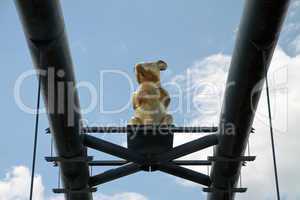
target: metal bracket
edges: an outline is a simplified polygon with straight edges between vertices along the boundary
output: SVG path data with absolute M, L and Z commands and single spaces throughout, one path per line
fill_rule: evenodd
M 219 157 L 213 156 L 209 156 L 208 159 L 208 161 L 215 162 L 239 162 L 254 161 L 256 158 L 256 156 L 241 156 L 234 158 L 223 157 L 217 156 Z
M 205 192 L 209 193 L 221 191 L 224 192 L 229 192 L 229 190 L 221 189 L 212 187 L 208 187 L 210 188 L 203 188 L 203 192 Z M 247 188 L 231 188 L 230 191 L 233 193 L 243 193 L 247 191 Z
M 51 134 L 51 131 L 49 127 L 45 129 L 45 134 Z
M 81 193 L 92 192 L 96 192 L 97 190 L 98 189 L 94 187 L 92 188 L 88 188 L 81 190 L 70 190 L 62 188 L 56 188 L 52 190 L 55 194 L 61 194 L 76 193 Z
M 145 133 L 149 132 L 152 133 L 154 132 L 163 134 L 186 133 L 207 133 L 216 132 L 218 131 L 218 127 L 177 127 L 173 125 L 128 125 L 125 127 L 83 127 L 81 130 L 82 133 L 136 133 L 140 132 Z
M 143 131 L 154 131 L 166 134 L 167 132 L 172 133 L 207 133 L 216 132 L 218 131 L 218 127 L 177 127 L 173 125 L 161 125 L 157 126 L 153 125 L 127 125 L 129 126 L 119 127 L 108 127 L 110 126 L 104 127 L 82 127 L 81 130 L 82 133 L 130 133 L 135 132 L 135 133 Z M 50 128 L 46 128 L 45 131 L 46 134 L 51 134 L 51 132 Z
M 47 156 L 49 157 L 45 157 L 45 160 L 48 162 L 88 162 L 93 160 L 93 157 L 92 156 L 82 157 L 65 158 L 61 157 L 55 157 Z

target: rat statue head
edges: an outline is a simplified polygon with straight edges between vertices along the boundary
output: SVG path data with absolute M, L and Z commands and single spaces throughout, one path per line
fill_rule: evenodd
M 156 62 L 150 62 L 140 63 L 135 66 L 135 71 L 138 83 L 140 84 L 146 82 L 160 83 L 160 71 L 166 70 L 167 66 L 167 65 L 164 61 L 160 60 Z

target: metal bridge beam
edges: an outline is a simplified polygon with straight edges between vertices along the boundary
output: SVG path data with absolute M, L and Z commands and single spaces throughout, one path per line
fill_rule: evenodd
M 54 137 L 57 152 L 58 156 L 66 160 L 80 157 L 84 158 L 87 156 L 86 152 L 86 148 L 82 145 L 80 135 L 80 121 L 81 117 L 78 96 L 75 87 L 75 80 L 72 62 L 67 40 L 61 7 L 60 6 L 59 0 L 14 0 L 19 13 L 20 18 L 23 24 L 25 34 L 36 69 L 40 71 L 42 87 L 42 93 L 46 107 L 51 131 Z M 89 177 L 88 160 L 81 162 L 61 162 L 60 164 L 65 191 L 71 191 L 66 194 L 66 199 L 73 200 L 91 200 L 92 198 L 88 183 Z M 87 191 L 77 193 L 72 191 Z
M 269 66 L 279 35 L 289 4 L 290 0 L 247 0 L 246 3 L 238 34 L 229 72 L 222 110 L 220 118 L 220 140 L 216 150 L 215 157 L 220 157 L 234 159 L 243 155 L 247 144 L 248 138 L 252 125 L 255 113 L 260 96 L 264 81 L 264 77 Z M 237 162 L 228 161 L 220 162 L 215 162 L 212 167 L 211 176 L 213 190 L 208 195 L 208 200 L 223 200 L 234 199 L 234 194 L 230 194 L 225 191 L 229 188 L 235 188 L 240 174 L 241 163 L 237 158 Z M 232 124 L 234 127 L 234 134 L 227 128 L 232 128 Z
M 211 185 L 211 181 L 209 176 L 183 167 L 178 166 L 174 164 L 168 163 L 161 163 L 156 166 L 158 170 L 187 180 L 200 184 L 205 186 L 209 186 Z
M 180 166 L 210 166 L 212 162 L 207 160 L 175 160 L 170 162 L 172 164 L 174 164 Z M 91 166 L 121 166 L 129 163 L 131 161 L 121 160 L 98 160 L 94 161 L 90 161 L 89 164 Z

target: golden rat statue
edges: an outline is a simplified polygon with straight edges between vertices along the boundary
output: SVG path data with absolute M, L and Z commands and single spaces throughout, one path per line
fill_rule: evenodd
M 160 60 L 156 62 L 140 63 L 135 66 L 135 71 L 139 87 L 133 95 L 132 99 L 133 103 L 133 107 L 135 111 L 134 116 L 130 121 L 129 124 L 134 125 L 168 125 L 172 124 L 173 120 L 171 115 L 167 114 L 167 108 L 170 103 L 170 97 L 167 91 L 161 87 L 160 80 L 160 71 L 166 70 L 167 64 L 163 61 Z

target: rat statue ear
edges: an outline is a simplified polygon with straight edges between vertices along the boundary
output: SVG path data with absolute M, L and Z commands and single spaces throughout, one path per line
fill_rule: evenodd
M 156 62 L 157 65 L 161 71 L 163 71 L 167 69 L 167 63 L 161 60 L 160 60 Z
M 141 64 L 137 64 L 135 67 L 135 70 L 138 83 L 141 84 L 143 79 L 144 79 L 145 74 L 145 70 L 144 70 L 142 65 Z

